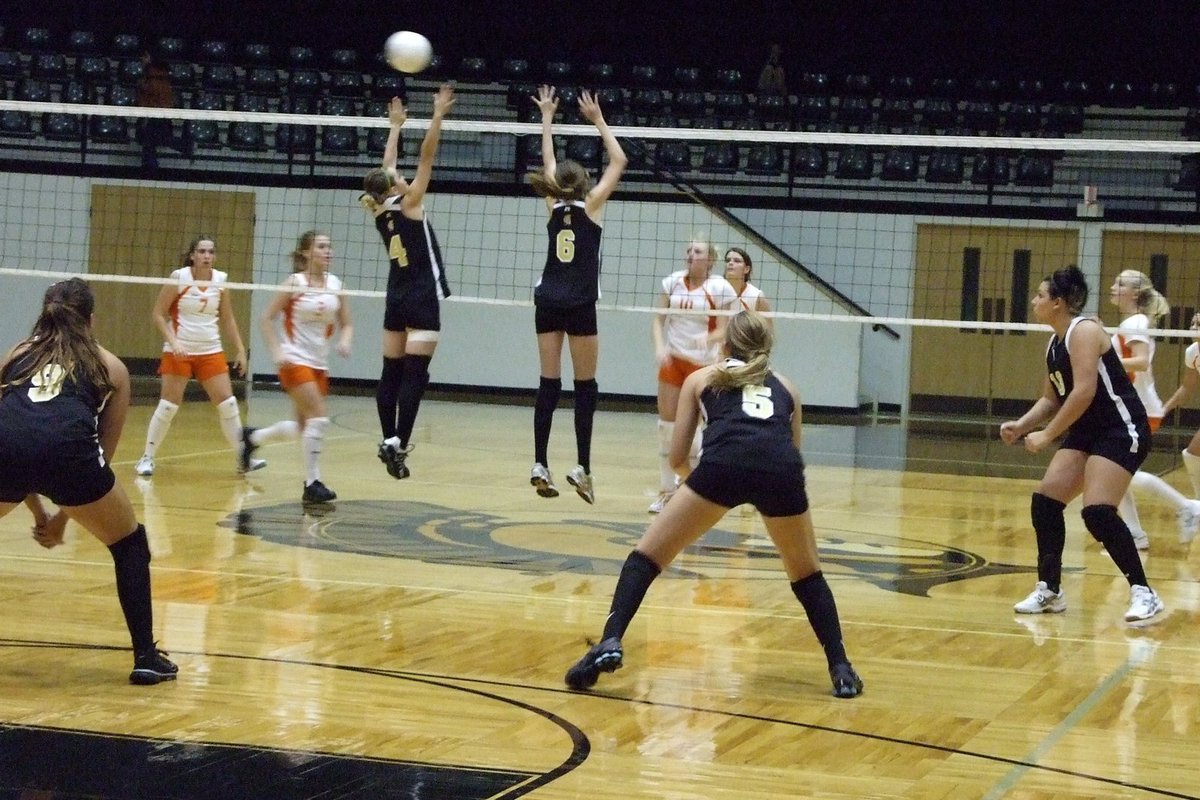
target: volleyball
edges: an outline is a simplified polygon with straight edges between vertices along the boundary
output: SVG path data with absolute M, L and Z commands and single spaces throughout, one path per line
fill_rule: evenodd
M 418 33 L 410 31 L 399 31 L 389 36 L 384 45 L 384 54 L 387 61 L 394 69 L 407 73 L 417 73 L 425 69 L 430 63 L 432 56 L 432 45 L 426 37 Z

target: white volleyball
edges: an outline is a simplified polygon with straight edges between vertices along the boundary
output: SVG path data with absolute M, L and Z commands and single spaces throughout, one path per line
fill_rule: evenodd
M 384 45 L 384 54 L 387 61 L 394 69 L 407 73 L 417 73 L 425 69 L 431 61 L 433 52 L 431 43 L 424 35 L 411 31 L 399 31 L 389 36 Z

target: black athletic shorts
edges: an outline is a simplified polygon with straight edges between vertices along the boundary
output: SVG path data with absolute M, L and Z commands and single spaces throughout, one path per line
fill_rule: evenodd
M 802 468 L 785 472 L 770 472 L 742 467 L 706 462 L 702 456 L 699 464 L 688 476 L 685 483 L 700 496 L 723 507 L 730 508 L 747 503 L 751 504 L 765 517 L 783 517 L 803 514 L 809 507 Z
M 384 331 L 403 332 L 409 329 L 432 331 L 440 331 L 440 306 L 436 297 L 418 297 L 418 293 L 410 292 L 400 298 L 386 298 L 385 303 Z
M 1136 473 L 1149 454 L 1151 446 L 1151 434 L 1147 420 L 1143 419 L 1136 423 L 1138 433 L 1136 447 L 1132 438 L 1124 427 L 1116 428 L 1094 429 L 1083 426 L 1071 427 L 1060 448 L 1082 451 L 1090 455 L 1101 456 L 1119 465 L 1131 474 Z
M 535 329 L 537 334 L 556 332 L 564 332 L 571 336 L 593 336 L 599 334 L 595 303 L 566 308 L 547 307 L 539 305 L 535 306 Z
M 43 495 L 59 506 L 77 506 L 89 504 L 103 498 L 115 485 L 115 474 L 101 455 L 98 443 L 93 439 L 86 440 L 16 435 L 7 432 L 0 435 L 0 502 L 21 502 L 29 494 Z

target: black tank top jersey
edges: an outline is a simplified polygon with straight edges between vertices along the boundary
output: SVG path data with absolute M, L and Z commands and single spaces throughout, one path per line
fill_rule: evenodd
M 97 435 L 97 419 L 107 399 L 94 385 L 71 377 L 64 378 L 62 367 L 56 364 L 48 364 L 37 373 L 27 377 L 19 383 L 6 387 L 0 401 L 0 430 L 13 433 L 23 430 L 42 441 L 62 441 L 94 439 Z M 20 367 L 23 358 L 19 357 L 5 372 L 5 379 Z
M 387 291 L 388 299 L 400 299 L 411 291 L 426 294 L 436 298 L 448 298 L 451 293 L 444 271 L 440 249 L 436 236 L 425 215 L 417 221 L 402 214 L 399 197 L 389 197 L 375 214 L 375 225 L 388 252 L 390 263 Z
M 535 288 L 534 295 L 535 304 L 548 307 L 567 308 L 595 303 L 599 298 L 599 280 L 601 265 L 600 249 L 602 228 L 587 215 L 583 201 L 565 202 L 561 201 L 554 204 L 547 224 L 548 248 L 544 270 Z
M 1145 425 L 1146 411 L 1120 361 L 1116 349 L 1111 347 L 1100 357 L 1096 393 L 1091 403 L 1080 418 L 1072 424 L 1071 428 L 1084 427 L 1091 430 L 1126 429 L 1136 438 L 1135 423 L 1139 420 Z M 1056 395 L 1061 404 L 1074 388 L 1073 375 L 1068 348 L 1071 334 L 1084 317 L 1077 317 L 1071 321 L 1063 341 L 1053 335 L 1047 348 L 1046 359 L 1048 373 Z
M 764 385 L 718 391 L 708 386 L 701 391 L 700 400 L 706 425 L 703 431 L 701 461 L 739 466 L 766 472 L 788 472 L 803 466 L 801 455 L 793 443 L 791 421 L 796 408 L 792 396 L 773 373 L 769 373 Z

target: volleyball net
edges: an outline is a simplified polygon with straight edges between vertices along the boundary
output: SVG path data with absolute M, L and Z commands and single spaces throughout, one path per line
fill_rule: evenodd
M 1028 316 L 1029 301 L 1043 276 L 1066 264 L 1079 264 L 1093 289 L 1088 309 L 1113 327 L 1120 321 L 1107 293 L 1121 269 L 1144 271 L 1171 303 L 1155 360 L 1162 394 L 1177 386 L 1200 282 L 1200 184 L 1194 167 L 1200 144 L 1186 139 L 1188 120 L 1182 111 L 1134 116 L 1091 114 L 1090 128 L 1072 136 L 978 136 L 948 129 L 934 134 L 862 125 L 849 132 L 759 120 L 718 127 L 712 118 L 663 126 L 660 119 L 609 110 L 606 115 L 631 161 L 617 193 L 605 208 L 601 307 L 616 332 L 645 340 L 663 277 L 684 267 L 684 249 L 696 237 L 714 242 L 721 259 L 729 247 L 743 247 L 754 261 L 751 281 L 763 291 L 785 336 L 794 322 L 804 352 L 825 351 L 824 369 L 853 372 L 857 388 L 831 405 L 856 405 L 864 398 L 896 403 L 886 390 L 866 387 L 880 366 L 890 371 L 913 409 L 996 415 L 1009 397 L 1025 403 L 1037 392 L 1039 352 L 1046 338 Z M 3 213 L 0 217 L 0 308 L 10 342 L 27 332 L 46 279 L 85 273 L 116 320 L 102 334 L 124 356 L 152 356 L 160 346 L 148 316 L 153 298 L 197 235 L 212 237 L 251 339 L 251 318 L 292 270 L 291 253 L 301 232 L 319 229 L 334 240 L 334 271 L 355 303 L 357 327 L 370 332 L 381 317 L 388 265 L 371 219 L 358 202 L 363 173 L 379 163 L 387 133 L 386 106 L 356 101 L 321 114 L 104 106 L 0 100 Z M 468 319 L 481 346 L 505 348 L 510 332 L 530 326 L 532 290 L 545 260 L 545 206 L 522 179 L 540 166 L 540 125 L 487 94 L 460 89 L 459 102 L 446 121 L 426 207 L 439 238 L 454 294 L 446 307 Z M 574 157 L 598 175 L 604 157 L 593 127 L 567 118 L 555 127 L 558 158 Z M 399 169 L 411 177 L 430 111 L 430 92 L 411 89 Z M 154 151 L 154 168 L 143 165 L 143 132 L 154 119 L 171 127 Z M 469 380 L 490 386 L 488 371 Z

